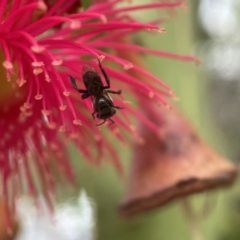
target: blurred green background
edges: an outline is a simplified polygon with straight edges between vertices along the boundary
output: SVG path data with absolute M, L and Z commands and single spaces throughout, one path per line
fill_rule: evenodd
M 186 217 L 181 199 L 175 202 L 133 219 L 127 221 L 118 217 L 116 209 L 124 194 L 124 186 L 126 179 L 117 175 L 113 167 L 104 163 L 99 170 L 79 161 L 80 157 L 75 150 L 71 150 L 72 158 L 78 170 L 78 182 L 81 187 L 85 188 L 89 196 L 93 198 L 97 206 L 97 240 L 155 240 L 159 239 L 168 240 L 188 240 L 192 239 L 189 229 L 189 223 Z M 217 92 L 211 92 L 216 89 L 215 84 L 219 85 L 225 81 L 219 82 L 215 77 L 205 66 L 205 59 L 202 59 L 203 63 L 200 67 L 192 63 L 150 56 L 143 56 L 150 71 L 168 83 L 181 100 L 174 103 L 180 108 L 196 128 L 201 136 L 217 151 L 226 157 L 237 161 L 239 156 L 235 153 L 239 147 L 236 141 L 240 141 L 236 135 L 234 139 L 221 126 L 212 115 L 212 109 L 220 109 L 222 106 L 215 106 L 210 97 L 218 98 Z M 170 19 L 164 24 L 167 34 L 154 34 L 142 33 L 135 36 L 134 41 L 153 49 L 159 49 L 181 54 L 190 54 L 202 57 L 201 50 L 205 42 L 211 41 L 211 36 L 200 24 L 198 16 L 199 6 L 202 1 L 188 1 L 188 8 L 179 10 L 174 13 L 164 11 L 160 13 Z M 236 183 L 231 189 L 219 190 L 193 196 L 189 199 L 194 205 L 195 210 L 201 213 L 207 200 L 209 205 L 209 214 L 200 223 L 199 227 L 203 239 L 212 240 L 235 240 L 240 239 L 240 206 L 239 183 Z M 127 171 L 131 157 L 130 149 L 126 148 L 120 157 Z M 135 15 L 147 21 L 154 15 L 159 17 L 159 11 Z M 236 107 L 235 112 L 240 109 Z M 233 141 L 236 148 L 233 148 Z

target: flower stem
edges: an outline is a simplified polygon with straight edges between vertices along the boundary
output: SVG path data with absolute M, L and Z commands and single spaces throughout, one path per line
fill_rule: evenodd
M 190 231 L 191 235 L 191 239 L 194 240 L 204 240 L 204 239 L 201 232 L 199 225 L 199 219 L 196 215 L 191 204 L 189 199 L 185 198 L 182 201 L 182 205 L 187 221 Z

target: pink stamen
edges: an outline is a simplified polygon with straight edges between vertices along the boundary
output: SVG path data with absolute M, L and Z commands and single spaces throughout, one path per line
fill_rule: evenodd
M 159 27 L 156 26 L 151 24 L 135 22 L 129 22 L 131 23 L 125 22 L 108 22 L 106 23 L 92 23 L 86 24 L 83 26 L 83 30 L 85 28 L 89 28 L 94 27 L 94 28 L 102 31 L 104 30 L 119 29 L 123 28 L 124 29 L 128 28 L 139 29 L 153 29 L 159 30 Z
M 119 57 L 109 54 L 108 54 L 105 52 L 98 50 L 97 49 L 97 53 L 102 55 L 103 53 L 106 58 L 110 59 L 115 62 L 118 63 L 124 67 L 126 67 L 128 68 L 124 70 L 126 70 L 130 68 L 131 68 L 132 64 L 129 62 Z
M 11 41 L 11 45 L 14 46 L 16 46 L 19 50 L 23 51 L 23 54 L 27 54 L 25 55 L 30 57 L 29 61 L 30 59 L 31 63 L 32 61 L 37 62 L 37 58 L 35 56 L 32 51 L 28 50 L 30 49 L 24 45 L 20 43 L 15 41 Z
M 157 3 L 143 4 L 135 6 L 126 7 L 117 9 L 106 10 L 105 12 L 103 9 L 104 14 L 109 15 L 127 11 L 141 10 L 141 9 L 145 10 L 146 9 L 150 9 L 167 8 L 172 8 L 177 7 L 182 5 L 183 1 L 176 1 L 178 2 L 168 3 L 170 2 L 164 3 Z
M 37 7 L 38 9 L 38 3 L 33 3 L 28 5 L 27 5 L 23 7 L 22 7 L 14 12 L 10 15 L 8 17 L 5 21 L 0 27 L 0 29 L 2 32 L 5 28 L 6 29 L 10 30 L 12 25 L 19 16 L 22 15 L 24 16 L 25 11 L 26 12 L 30 12 L 36 9 Z
M 126 29 L 121 29 L 119 30 L 114 32 L 113 31 L 111 35 L 106 35 L 102 37 L 101 36 L 101 41 L 109 41 L 117 39 L 120 39 L 124 37 L 139 31 L 139 29 L 130 29 L 124 30 Z M 167 20 L 164 18 L 160 18 L 160 19 L 150 22 L 149 23 L 149 24 L 158 26 L 161 23 Z M 117 20 L 119 19 L 114 19 Z
M 79 19 L 86 18 L 95 19 L 93 18 L 98 18 L 104 23 L 108 22 L 107 21 L 106 17 L 104 17 L 106 16 L 102 14 L 87 12 L 83 12 L 85 13 L 80 13 L 72 14 L 68 16 L 70 19 L 79 18 Z
M 114 0 L 112 1 L 102 2 L 98 4 L 99 3 L 93 4 L 85 11 L 88 12 L 102 12 L 103 9 L 107 9 L 111 8 L 120 1 L 118 0 Z
M 24 79 L 24 73 L 22 60 L 21 62 L 19 58 L 16 58 L 18 63 L 18 70 L 19 74 L 18 72 L 19 78 L 20 79 Z
M 46 11 L 45 17 L 48 17 L 52 15 L 56 14 L 57 10 L 58 12 L 60 7 L 61 8 L 62 4 L 63 6 L 65 2 L 66 4 L 66 0 L 59 0 L 55 2 L 47 12 Z
M 71 19 L 67 18 L 68 17 L 52 16 L 54 17 L 49 17 L 43 18 L 31 24 L 24 28 L 24 31 L 31 33 L 32 36 L 36 36 L 54 27 L 59 24 L 66 22 L 71 22 Z
M 14 39 L 20 36 L 21 37 L 23 37 L 32 45 L 38 45 L 37 40 L 36 42 L 35 38 L 31 37 L 33 36 L 28 33 L 27 32 L 18 30 L 19 31 L 15 31 L 11 33 L 11 31 L 6 37 L 6 39 L 10 39 L 8 40 Z
M 27 96 L 27 99 L 26 104 L 31 105 L 30 101 L 32 97 L 33 91 L 33 84 L 30 84 Z
M 15 0 L 12 2 L 12 6 L 10 10 L 9 15 L 12 15 L 14 11 L 15 12 L 18 8 L 19 9 L 22 2 L 22 0 Z M 5 8 L 4 9 L 5 11 Z
M 6 70 L 10 70 L 13 69 L 13 64 L 10 62 L 6 60 L 3 62 L 3 65 Z
M 70 0 L 66 2 L 65 0 L 64 3 L 62 7 L 63 8 L 59 8 L 56 13 L 55 15 L 60 15 L 60 16 L 65 14 L 69 8 L 70 9 L 76 2 L 76 0 Z M 52 15 L 54 15 L 53 13 Z
M 99 56 L 97 53 L 97 52 L 90 48 L 78 43 L 74 43 L 66 40 L 40 40 L 39 42 L 43 44 L 44 45 L 49 45 L 48 48 L 51 49 L 60 48 L 64 48 L 71 47 L 77 50 L 78 51 L 82 51 L 83 49 L 86 53 L 87 52 L 96 57 L 100 57 Z
M 179 60 L 184 61 L 190 61 L 195 62 L 195 63 L 199 61 L 197 58 L 191 56 L 181 55 L 171 53 L 157 50 L 153 50 L 149 49 L 139 46 L 131 44 L 120 43 L 112 42 L 108 42 L 108 45 L 115 49 L 121 49 L 135 51 L 137 52 L 150 54 L 160 56 L 166 58 L 170 58 Z M 94 47 L 100 47 L 104 46 L 105 42 L 97 41 L 98 42 L 88 44 L 89 46 Z

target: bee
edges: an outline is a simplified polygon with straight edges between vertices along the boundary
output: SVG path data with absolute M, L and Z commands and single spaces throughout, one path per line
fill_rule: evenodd
M 84 99 L 91 97 L 93 106 L 93 111 L 92 115 L 94 119 L 96 114 L 97 119 L 101 119 L 104 121 L 95 126 L 99 126 L 105 123 L 108 118 L 111 122 L 112 125 L 115 122 L 110 118 L 116 114 L 116 109 L 122 109 L 121 107 L 115 106 L 111 97 L 107 93 L 117 94 L 121 94 L 122 90 L 114 91 L 110 89 L 110 80 L 102 66 L 100 60 L 98 60 L 99 67 L 104 77 L 107 84 L 105 87 L 101 79 L 101 78 L 94 68 L 88 65 L 84 65 L 82 68 L 82 76 L 84 84 L 86 89 L 80 89 L 77 87 L 75 78 L 69 75 L 69 78 L 74 89 L 81 93 L 82 93 L 81 98 Z

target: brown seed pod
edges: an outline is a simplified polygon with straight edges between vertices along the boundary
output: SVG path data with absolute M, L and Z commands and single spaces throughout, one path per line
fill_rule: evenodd
M 135 145 L 132 165 L 129 182 L 127 186 L 127 191 L 125 199 L 119 209 L 119 213 L 124 216 L 131 216 L 163 205 L 177 198 L 215 188 L 225 186 L 232 183 L 236 177 L 237 171 L 235 166 L 220 156 L 211 149 L 198 137 L 196 133 L 186 120 L 174 109 L 169 110 L 165 108 L 161 108 L 153 110 L 160 116 L 152 114 L 151 109 L 146 110 L 146 116 L 159 125 L 160 133 L 155 133 L 140 125 L 140 134 L 145 140 L 145 145 Z

